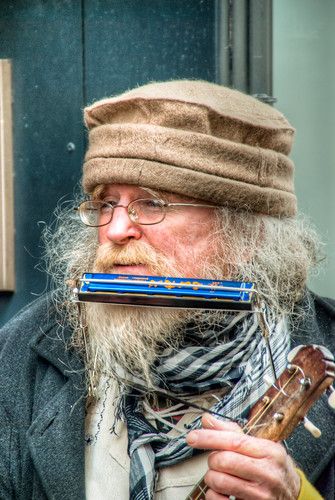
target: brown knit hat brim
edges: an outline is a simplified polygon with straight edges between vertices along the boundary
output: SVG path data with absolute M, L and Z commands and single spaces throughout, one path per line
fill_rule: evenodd
M 84 190 L 90 194 L 98 184 L 125 183 L 171 192 L 214 203 L 276 216 L 293 216 L 297 210 L 293 182 L 293 164 L 287 155 L 291 147 L 293 130 L 283 116 L 276 110 L 238 92 L 205 82 L 191 82 L 179 81 L 145 86 L 145 99 L 141 94 L 141 88 L 135 90 L 141 96 L 125 95 L 96 103 L 85 111 L 86 122 L 90 129 L 89 146 L 85 159 L 83 181 Z M 188 95 L 184 102 L 161 98 L 165 88 L 175 84 L 179 91 L 189 92 L 191 87 L 195 96 L 199 99 L 198 89 L 217 92 L 215 98 L 211 95 L 211 107 L 216 101 L 218 109 L 209 108 L 204 104 L 194 103 Z M 225 98 L 227 102 L 227 112 L 222 111 Z M 151 98 L 147 87 L 153 87 Z
M 222 206 L 229 206 L 239 209 L 244 209 L 265 214 L 279 216 L 292 216 L 296 210 L 296 198 L 294 194 L 267 187 L 261 187 L 256 185 L 217 176 L 181 167 L 175 168 L 173 172 L 173 179 L 171 179 L 171 164 L 166 164 L 159 162 L 133 158 L 100 158 L 91 160 L 85 163 L 86 177 L 92 179 L 92 184 L 88 183 L 84 186 L 87 192 L 92 192 L 96 184 L 131 184 L 174 193 L 187 196 Z M 95 173 L 99 169 L 99 182 L 94 182 Z

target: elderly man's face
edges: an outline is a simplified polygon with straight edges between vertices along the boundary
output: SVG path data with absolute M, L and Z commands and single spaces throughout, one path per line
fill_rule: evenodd
M 212 243 L 214 224 L 214 209 L 204 207 L 182 207 L 169 210 L 164 220 L 157 225 L 141 225 L 133 222 L 129 219 L 126 208 L 118 207 L 114 212 L 112 221 L 108 225 L 100 227 L 98 233 L 99 243 L 104 245 L 108 244 L 121 251 L 132 245 L 134 249 L 142 243 L 146 244 L 159 254 L 167 258 L 169 263 L 173 269 L 177 269 L 180 274 L 186 277 L 201 277 L 204 261 L 208 260 L 208 256 L 213 252 Z M 102 199 L 106 201 L 111 200 L 115 201 L 119 204 L 125 206 L 137 199 L 154 197 L 147 190 L 131 185 L 114 184 L 107 186 L 102 195 Z M 153 273 L 146 262 L 138 262 L 137 258 L 135 263 L 121 258 L 119 263 L 115 257 L 112 269 L 108 269 L 109 272 L 143 275 Z M 166 202 L 191 202 L 186 198 L 171 194 L 163 197 Z

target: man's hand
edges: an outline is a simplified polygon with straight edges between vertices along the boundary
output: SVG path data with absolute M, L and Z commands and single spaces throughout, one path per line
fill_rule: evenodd
M 268 440 L 245 435 L 237 424 L 219 421 L 207 413 L 202 419 L 203 429 L 190 432 L 187 437 L 187 441 L 190 446 L 201 449 L 214 450 L 209 456 L 208 461 L 209 469 L 204 478 L 209 488 L 205 499 L 212 500 L 227 499 L 230 495 L 242 500 L 297 500 L 300 489 L 300 478 L 295 469 L 293 461 L 282 445 Z

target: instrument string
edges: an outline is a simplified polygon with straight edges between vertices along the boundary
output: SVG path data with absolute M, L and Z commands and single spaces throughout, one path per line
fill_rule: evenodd
M 258 411 L 255 415 L 242 429 L 246 434 L 250 434 L 251 431 L 254 430 L 259 421 L 271 407 L 276 401 L 280 395 L 284 395 L 286 397 L 290 397 L 283 391 L 292 381 L 295 377 L 299 369 L 295 369 L 290 378 L 286 382 L 283 387 L 279 389 L 277 388 L 277 392 L 275 396 L 262 408 Z

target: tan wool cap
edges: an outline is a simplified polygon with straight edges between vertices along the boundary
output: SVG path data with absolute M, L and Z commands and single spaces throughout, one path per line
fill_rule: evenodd
M 114 97 L 101 100 L 84 109 L 85 122 L 89 130 L 89 145 L 85 158 L 82 183 L 85 191 L 90 194 L 98 184 L 131 184 L 174 193 L 210 202 L 217 205 L 249 210 L 278 217 L 295 215 L 296 211 L 296 198 L 294 193 L 293 176 L 294 165 L 288 157 L 292 145 L 294 130 L 282 114 L 274 108 L 240 92 L 215 84 L 203 81 L 179 80 L 175 81 L 151 83 Z

